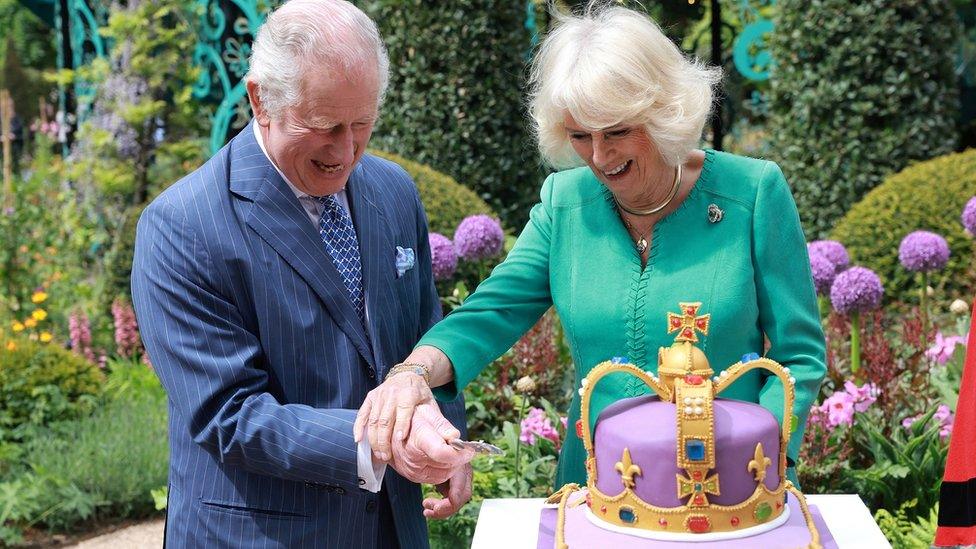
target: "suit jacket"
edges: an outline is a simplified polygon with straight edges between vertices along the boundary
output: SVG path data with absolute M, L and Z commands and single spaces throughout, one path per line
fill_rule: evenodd
M 365 331 L 320 236 L 289 186 L 262 152 L 249 126 L 200 168 L 165 191 L 146 208 L 138 224 L 132 275 L 133 301 L 146 347 L 169 398 L 170 469 L 166 540 L 177 547 L 375 547 L 379 533 L 378 495 L 361 489 L 352 426 L 358 407 L 391 365 L 407 356 L 421 334 L 441 318 L 440 305 L 433 283 L 425 213 L 410 177 L 396 164 L 365 154 L 349 178 L 347 193 L 359 241 L 369 316 L 369 334 Z M 419 488 L 388 467 L 382 485 L 393 509 L 400 546 L 408 548 L 428 546 Z M 398 247 L 415 249 L 415 265 L 401 276 L 394 264 Z M 441 406 L 450 420 L 464 432 L 463 400 Z

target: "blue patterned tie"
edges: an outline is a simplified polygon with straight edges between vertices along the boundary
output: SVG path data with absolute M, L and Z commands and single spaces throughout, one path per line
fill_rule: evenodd
M 366 326 L 364 296 L 362 281 L 360 256 L 356 234 L 350 217 L 347 211 L 341 206 L 333 195 L 316 197 L 322 206 L 322 212 L 319 219 L 319 231 L 328 252 L 331 257 L 336 268 L 341 276 L 350 298 L 364 327 Z

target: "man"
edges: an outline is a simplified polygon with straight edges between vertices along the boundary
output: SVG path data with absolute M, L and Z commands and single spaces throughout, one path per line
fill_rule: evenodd
M 132 278 L 133 298 L 146 346 L 169 397 L 171 459 L 166 541 L 176 547 L 427 547 L 427 534 L 417 482 L 437 483 L 447 499 L 424 501 L 427 516 L 445 517 L 470 498 L 470 452 L 458 452 L 445 443 L 461 434 L 432 409 L 417 415 L 390 455 L 371 456 L 369 441 L 353 441 L 353 420 L 366 395 L 441 315 L 432 279 L 426 221 L 414 184 L 397 165 L 364 154 L 388 79 L 388 60 L 374 23 L 354 6 L 341 0 L 291 0 L 270 16 L 256 37 L 247 87 L 255 120 L 203 166 L 167 190 L 148 206 L 139 222 Z M 425 383 L 423 370 L 400 364 L 389 373 Z M 444 414 L 463 429 L 463 401 L 445 405 Z

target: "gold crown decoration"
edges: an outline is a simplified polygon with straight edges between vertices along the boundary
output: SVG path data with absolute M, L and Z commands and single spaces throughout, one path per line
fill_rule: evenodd
M 772 360 L 751 354 L 714 376 L 704 353 L 693 344 L 699 342 L 698 334 L 708 336 L 710 314 L 699 315 L 700 302 L 681 302 L 679 306 L 682 314 L 667 313 L 668 333 L 678 332 L 671 347 L 659 349 L 657 376 L 630 364 L 610 360 L 595 366 L 581 382 L 581 418 L 577 428 L 587 453 L 586 466 L 588 477 L 586 502 L 600 519 L 616 527 L 659 532 L 680 532 L 698 534 L 739 531 L 775 521 L 785 510 L 785 491 L 791 491 L 796 495 L 812 537 L 810 548 L 820 548 L 819 536 L 802 495 L 785 476 L 787 446 L 791 428 L 789 419 L 782 421 L 778 461 L 779 484 L 772 490 L 765 485 L 766 472 L 773 462 L 765 454 L 761 443 L 757 442 L 753 456 L 742 473 L 750 476 L 758 483 L 753 493 L 743 501 L 728 506 L 711 503 L 708 497 L 721 495 L 721 480 L 714 470 L 716 465 L 713 404 L 716 397 L 749 371 L 763 369 L 778 377 L 784 386 L 784 419 L 791 418 L 795 398 L 794 379 L 787 368 Z M 684 471 L 676 477 L 677 497 L 685 503 L 676 507 L 659 507 L 642 500 L 635 491 L 635 486 L 642 478 L 641 468 L 632 462 L 629 448 L 625 448 L 615 468 L 625 489 L 617 495 L 604 494 L 597 487 L 597 465 L 590 425 L 590 403 L 596 383 L 611 373 L 627 373 L 640 379 L 664 402 L 671 402 L 676 408 L 677 467 Z M 551 497 L 552 502 L 560 501 L 560 519 L 575 487 L 565 488 Z M 557 530 L 557 546 L 565 547 L 560 526 Z

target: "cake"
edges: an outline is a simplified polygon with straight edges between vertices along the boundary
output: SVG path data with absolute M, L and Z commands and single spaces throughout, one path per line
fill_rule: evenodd
M 581 418 L 575 427 L 586 448 L 587 486 L 565 485 L 548 499 L 540 524 L 539 547 L 612 547 L 625 548 L 696 547 L 807 548 L 836 547 L 818 512 L 808 506 L 802 493 L 786 477 L 786 448 L 791 428 L 788 421 L 782 427 L 771 412 L 757 404 L 717 397 L 746 372 L 763 368 L 784 383 L 784 418 L 792 417 L 795 380 L 784 366 L 753 353 L 715 375 L 705 355 L 696 345 L 699 333 L 707 335 L 710 315 L 698 315 L 701 303 L 680 303 L 681 314 L 668 313 L 668 333 L 678 332 L 673 345 L 659 349 L 657 374 L 649 373 L 619 358 L 596 365 L 581 382 Z M 641 379 L 654 394 L 621 400 L 604 409 L 591 433 L 590 406 L 594 389 L 603 377 L 620 371 Z

